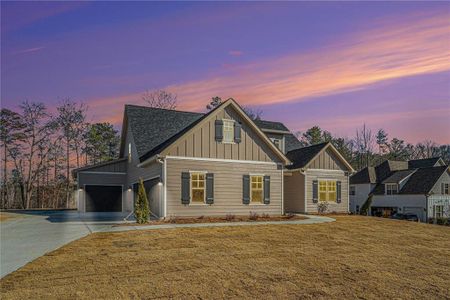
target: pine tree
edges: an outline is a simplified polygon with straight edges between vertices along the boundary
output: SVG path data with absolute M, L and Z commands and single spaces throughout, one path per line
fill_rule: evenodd
M 148 217 L 150 212 L 148 200 L 145 189 L 144 184 L 142 179 L 140 179 L 138 187 L 138 194 L 137 199 L 135 202 L 135 216 L 137 223 L 142 224 L 147 222 L 148 221 Z

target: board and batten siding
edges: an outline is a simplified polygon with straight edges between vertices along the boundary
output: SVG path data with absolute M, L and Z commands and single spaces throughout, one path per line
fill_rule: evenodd
M 251 211 L 260 214 L 264 213 L 272 215 L 280 215 L 282 207 L 282 170 L 274 163 L 250 163 L 218 161 L 208 161 L 172 158 L 166 158 L 167 185 L 166 186 L 167 208 L 167 217 L 180 216 L 224 216 L 228 214 L 241 215 L 248 215 Z M 204 171 L 214 174 L 214 202 L 212 205 L 202 204 L 182 205 L 181 201 L 181 173 L 191 171 Z M 270 204 L 266 205 L 262 204 L 254 204 L 244 205 L 242 200 L 243 196 L 243 175 L 258 174 L 270 176 Z
M 326 149 L 326 150 L 320 153 L 309 166 L 309 168 L 314 169 L 335 170 L 345 170 L 346 168 L 336 157 L 332 152 L 330 149 Z
M 306 175 L 306 201 L 307 205 L 306 210 L 307 213 L 317 213 L 318 211 L 317 207 L 318 203 L 313 202 L 312 186 L 314 180 L 332 180 L 341 181 L 341 203 L 329 202 L 328 211 L 330 212 L 345 213 L 349 213 L 349 195 L 348 186 L 349 178 L 344 171 L 330 170 L 309 169 L 305 171 Z
M 177 156 L 201 158 L 206 158 L 259 161 L 272 162 L 274 161 L 279 162 L 280 160 L 274 152 L 256 133 L 254 129 L 249 126 L 238 114 L 233 107 L 229 106 L 223 109 L 219 109 L 208 122 L 197 128 L 187 136 L 177 141 L 167 149 L 167 155 L 172 156 Z M 222 119 L 231 119 L 241 123 L 241 142 L 236 144 L 234 143 L 223 143 L 215 141 L 215 120 L 220 120 Z
M 284 208 L 286 212 L 305 212 L 305 175 L 301 174 L 301 173 L 297 171 L 290 173 L 293 175 L 284 175 L 284 204 L 285 202 Z

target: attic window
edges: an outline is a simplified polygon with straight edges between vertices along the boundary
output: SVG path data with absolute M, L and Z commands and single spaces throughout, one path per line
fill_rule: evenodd
M 223 143 L 233 143 L 234 141 L 234 121 L 232 120 L 223 119 Z
M 449 186 L 450 184 L 448 183 L 442 183 L 441 186 L 441 194 L 448 195 L 449 193 Z
M 398 194 L 398 185 L 396 184 L 386 184 L 386 195 L 391 195 Z
M 271 138 L 272 141 L 279 150 L 282 150 L 282 140 L 277 138 Z

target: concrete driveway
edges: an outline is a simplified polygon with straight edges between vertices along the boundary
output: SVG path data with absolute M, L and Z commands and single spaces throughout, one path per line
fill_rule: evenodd
M 85 214 L 81 217 L 76 211 L 15 211 L 16 217 L 0 223 L 0 278 L 14 271 L 37 258 L 70 242 L 85 236 L 93 232 L 106 231 L 110 230 L 113 224 L 123 222 L 124 213 L 91 213 Z

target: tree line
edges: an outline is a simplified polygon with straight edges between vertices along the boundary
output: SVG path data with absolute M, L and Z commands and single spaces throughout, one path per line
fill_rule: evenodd
M 91 123 L 87 121 L 88 106 L 68 98 L 61 101 L 54 111 L 50 109 L 43 103 L 26 101 L 20 104 L 17 111 L 2 108 L 0 114 L 0 137 L 2 157 L 1 180 L 1 208 L 29 209 L 34 208 L 76 208 L 73 196 L 75 184 L 71 173 L 73 169 L 118 158 L 120 139 L 118 131 L 109 122 Z M 389 139 L 387 133 L 381 129 L 374 133 L 365 126 L 356 130 L 354 138 L 339 137 L 315 125 L 304 132 L 295 133 L 303 147 L 323 142 L 331 142 L 352 165 L 356 170 L 377 164 L 385 159 L 404 160 L 441 156 L 448 164 L 450 161 L 450 145 L 439 145 L 430 141 L 412 145 L 398 138 Z M 149 107 L 175 109 L 177 105 L 177 96 L 167 91 L 146 91 L 142 96 L 142 101 Z M 260 119 L 263 112 L 259 109 L 244 107 L 245 112 L 253 119 Z M 206 107 L 207 111 L 213 109 L 223 101 L 220 97 L 213 97 Z

